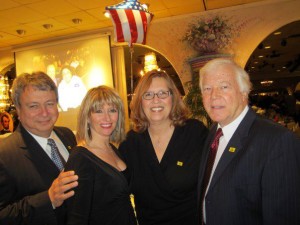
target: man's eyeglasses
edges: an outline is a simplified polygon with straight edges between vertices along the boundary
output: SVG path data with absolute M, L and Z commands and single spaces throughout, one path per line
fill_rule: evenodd
M 148 100 L 150 100 L 154 98 L 155 96 L 155 95 L 160 99 L 164 99 L 171 95 L 171 92 L 169 91 L 160 91 L 156 93 L 152 92 L 146 92 L 142 95 L 143 99 Z

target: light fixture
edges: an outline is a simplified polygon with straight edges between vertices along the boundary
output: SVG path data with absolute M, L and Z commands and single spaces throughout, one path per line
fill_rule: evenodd
M 49 29 L 53 27 L 53 25 L 51 24 L 45 24 L 41 25 L 46 29 Z
M 110 18 L 110 13 L 107 11 L 106 10 L 103 14 L 106 18 Z
M 25 35 L 26 31 L 21 29 L 17 29 L 19 30 L 16 30 L 17 34 L 21 35 Z
M 147 3 L 145 3 L 141 5 L 144 9 L 148 10 L 149 8 L 149 4 Z
M 260 82 L 262 86 L 268 86 L 272 85 L 273 81 L 271 80 L 264 80 L 266 81 L 262 81 Z
M 156 69 L 158 69 L 158 67 L 155 53 L 154 52 L 150 52 L 145 55 L 144 62 L 144 71 L 146 72 Z
M 78 18 L 74 18 L 73 20 L 72 18 L 72 22 L 75 24 L 81 24 L 82 23 L 82 19 Z

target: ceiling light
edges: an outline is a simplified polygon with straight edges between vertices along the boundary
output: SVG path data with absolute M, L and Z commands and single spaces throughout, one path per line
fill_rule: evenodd
M 265 56 L 261 55 L 257 57 L 262 58 Z
M 49 29 L 53 27 L 53 25 L 51 24 L 45 24 L 41 25 L 46 29 Z
M 270 47 L 272 46 L 266 46 L 263 48 L 268 49 L 272 48 Z
M 147 3 L 145 3 L 141 5 L 144 9 L 148 10 L 149 8 L 149 4 Z
M 82 23 L 82 19 L 78 18 L 74 18 L 73 20 L 72 18 L 72 22 L 75 24 L 81 24 Z
M 21 35 L 25 35 L 26 31 L 21 29 L 17 29 L 19 30 L 16 30 L 17 34 Z
M 282 33 L 280 32 L 275 32 L 274 35 L 280 35 Z
M 261 83 L 261 85 L 265 86 L 269 86 L 272 85 L 273 81 L 271 80 L 267 80 L 259 82 Z
M 110 18 L 110 13 L 107 11 L 106 11 L 103 13 L 105 17 Z
M 156 56 L 154 52 L 149 52 L 151 53 L 147 53 L 144 58 L 144 71 L 147 72 L 155 69 L 157 70 L 158 68 Z

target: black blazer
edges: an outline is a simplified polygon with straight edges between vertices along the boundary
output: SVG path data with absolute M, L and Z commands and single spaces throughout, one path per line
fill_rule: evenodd
M 37 224 L 54 225 L 58 224 L 57 217 L 60 213 L 60 207 L 54 210 L 48 195 L 48 190 L 55 178 L 59 175 L 59 171 L 55 165 L 38 143 L 20 124 L 16 131 L 8 137 L 4 139 L 0 146 L 0 224 L 10 225 Z M 55 127 L 54 131 L 68 150 L 77 144 L 74 134 L 68 128 L 60 127 Z
M 206 207 L 206 225 L 293 225 L 300 224 L 300 138 L 286 128 L 267 119 L 262 118 L 257 115 L 250 109 L 240 124 L 230 140 L 219 162 L 213 175 L 212 180 L 205 199 Z M 198 190 L 198 202 L 200 207 L 200 198 L 202 183 L 210 144 L 216 131 L 216 124 L 212 129 L 207 139 L 205 146 L 205 151 L 200 168 Z

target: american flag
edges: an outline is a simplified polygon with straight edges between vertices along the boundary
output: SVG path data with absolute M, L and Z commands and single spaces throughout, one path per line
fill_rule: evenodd
M 130 47 L 134 43 L 138 43 L 145 44 L 146 40 L 146 34 L 148 25 L 151 21 L 154 15 L 145 8 L 136 0 L 126 0 L 121 3 L 116 5 L 111 6 L 107 6 L 106 9 L 110 14 L 113 21 L 115 34 L 115 42 L 128 42 Z

